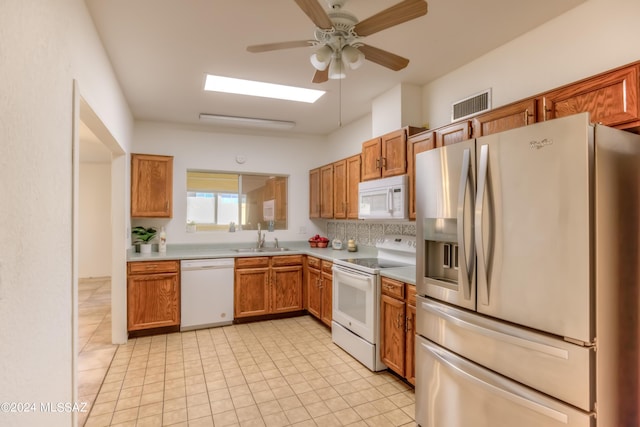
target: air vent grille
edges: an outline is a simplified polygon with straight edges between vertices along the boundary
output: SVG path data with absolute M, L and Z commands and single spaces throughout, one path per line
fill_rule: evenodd
M 458 101 L 452 104 L 452 121 L 454 121 L 472 116 L 481 112 L 487 111 L 491 109 L 491 89 L 487 89 L 487 90 Z

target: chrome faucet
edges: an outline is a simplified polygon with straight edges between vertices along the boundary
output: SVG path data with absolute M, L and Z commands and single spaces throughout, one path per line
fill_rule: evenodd
M 258 249 L 262 248 L 265 242 L 265 237 L 262 232 L 261 229 L 261 225 L 258 221 L 258 227 L 257 225 L 258 230 L 257 247 Z
M 278 238 L 274 238 L 275 244 L 275 248 L 279 248 L 279 245 Z

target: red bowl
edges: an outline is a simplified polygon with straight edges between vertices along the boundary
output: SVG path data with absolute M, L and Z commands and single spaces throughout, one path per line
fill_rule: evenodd
M 318 246 L 318 242 L 316 241 L 309 241 L 310 247 L 316 247 Z
M 328 242 L 317 242 L 317 247 L 322 248 L 326 248 L 328 246 Z

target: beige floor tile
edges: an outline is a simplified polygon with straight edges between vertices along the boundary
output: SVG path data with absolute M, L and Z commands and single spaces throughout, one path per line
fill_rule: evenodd
M 229 426 L 238 423 L 238 419 L 235 410 L 230 410 L 228 411 L 213 415 L 214 424 L 216 427 L 220 427 Z
M 187 412 L 186 408 L 184 409 L 180 409 L 172 411 L 164 412 L 163 415 L 163 425 L 170 425 L 175 424 L 181 422 L 186 422 L 188 418 L 187 417 Z

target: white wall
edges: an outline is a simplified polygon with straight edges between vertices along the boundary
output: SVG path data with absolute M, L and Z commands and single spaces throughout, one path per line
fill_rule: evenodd
M 110 277 L 111 271 L 111 163 L 82 163 L 80 167 L 79 194 L 79 274 L 79 278 L 104 277 Z
M 278 230 L 266 234 L 266 241 L 271 243 L 276 236 L 280 241 L 305 240 L 322 230 L 308 219 L 308 173 L 326 153 L 326 143 L 324 138 L 283 134 L 267 136 L 216 131 L 208 129 L 149 122 L 137 122 L 135 126 L 133 152 L 174 156 L 173 200 L 173 218 L 169 220 L 148 219 L 134 219 L 132 225 L 165 226 L 168 244 L 189 243 L 253 242 L 256 231 L 228 232 L 208 232 L 186 233 L 186 170 L 192 169 L 282 174 L 289 175 L 288 186 L 289 197 L 288 212 L 288 230 Z M 240 165 L 235 160 L 238 155 L 246 156 L 246 162 Z M 304 234 L 299 233 L 301 226 L 307 228 Z
M 82 0 L 3 0 L 0 21 L 0 139 L 3 153 L 0 157 L 0 217 L 2 221 L 0 228 L 0 327 L 0 402 L 71 402 L 75 394 L 73 331 L 73 300 L 77 285 L 74 281 L 72 218 L 73 207 L 72 172 L 73 122 L 73 81 L 77 79 L 81 92 L 126 149 L 133 120 Z M 1 425 L 72 425 L 72 415 L 68 413 L 49 414 L 38 412 L 30 414 L 1 414 Z
M 582 5 L 462 67 L 425 86 L 423 90 L 423 104 L 425 121 L 429 122 L 432 129 L 449 123 L 452 102 L 491 87 L 494 108 L 507 104 L 640 59 L 638 44 L 640 37 L 640 26 L 637 21 L 640 14 L 640 0 L 588 0 Z

